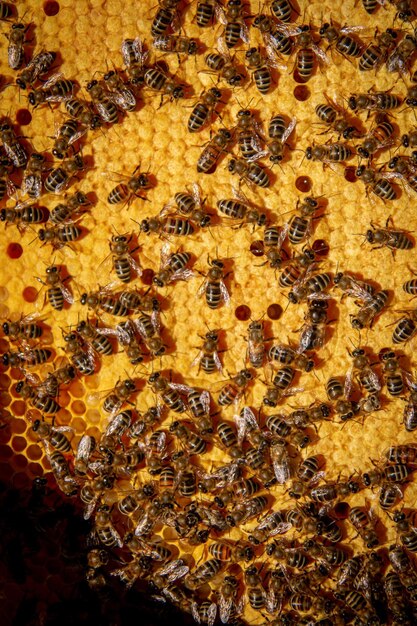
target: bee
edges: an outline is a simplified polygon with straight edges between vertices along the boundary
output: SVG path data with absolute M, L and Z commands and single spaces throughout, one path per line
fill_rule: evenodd
M 159 7 L 153 20 L 151 27 L 151 33 L 153 37 L 156 37 L 164 34 L 170 27 L 175 29 L 175 22 L 177 15 L 177 8 L 180 0 L 158 0 Z
M 411 62 L 412 59 L 417 47 L 417 41 L 415 37 L 409 34 L 407 34 L 391 53 L 386 60 L 386 67 L 388 72 L 398 72 L 404 76 L 410 68 Z
M 186 252 L 177 252 L 170 255 L 170 248 L 169 244 L 163 244 L 161 251 L 161 259 L 159 272 L 153 277 L 153 283 L 160 288 L 178 280 L 187 280 L 194 275 L 192 271 L 186 267 L 191 258 L 190 254 Z
M 326 99 L 326 103 L 321 103 L 316 106 L 315 112 L 319 119 L 331 129 L 335 131 L 338 135 L 338 140 L 342 137 L 347 140 L 361 135 L 360 131 L 354 126 L 349 118 L 345 109 L 332 100 L 325 94 Z
M 402 135 L 401 140 L 402 145 L 407 148 L 407 147 L 416 148 L 417 146 L 417 131 L 415 127 L 414 127 L 406 134 Z
M 132 235 L 113 235 L 110 241 L 110 248 L 112 255 L 113 269 L 120 280 L 125 283 L 130 283 L 133 277 L 131 272 L 134 271 L 140 277 L 142 273 L 142 269 L 138 263 L 133 259 L 132 254 L 139 248 L 134 248 L 133 250 L 129 250 L 129 244 L 132 239 Z
M 0 139 L 7 156 L 16 168 L 23 168 L 26 166 L 28 159 L 24 148 L 18 140 L 19 139 L 16 135 L 11 125 L 5 120 L 3 120 L 0 125 Z
M 215 16 L 219 15 L 219 10 L 221 6 L 219 0 L 201 0 L 197 3 L 196 16 L 196 22 L 199 27 L 206 27 L 210 26 L 213 22 Z
M 248 345 L 247 354 L 249 359 L 250 365 L 255 368 L 260 368 L 263 364 L 265 356 L 265 340 L 263 324 L 262 320 L 257 320 L 250 322 L 248 329 L 248 339 L 247 337 Z
M 244 223 L 262 226 L 265 224 L 267 218 L 265 213 L 261 213 L 254 207 L 250 206 L 251 203 L 245 197 L 242 193 L 235 190 L 235 198 L 218 200 L 217 204 L 218 208 L 223 214 L 232 219 L 241 220 L 241 227 Z
M 376 10 L 378 7 L 383 5 L 383 1 L 379 0 L 362 0 L 362 3 L 363 7 L 368 14 L 373 14 Z
M 69 120 L 61 126 L 61 132 L 58 130 L 55 148 L 59 151 L 62 145 L 65 150 L 87 132 L 87 130 L 96 130 L 102 126 L 101 116 L 93 112 L 91 104 L 85 101 L 75 98 L 69 98 L 65 103 L 65 109 L 72 119 L 78 122 L 77 130 L 75 130 L 75 126 L 68 123 L 72 120 Z
M 230 87 L 238 87 L 245 81 L 245 75 L 239 72 L 233 60 L 229 54 L 218 51 L 210 53 L 205 56 L 205 63 L 212 72 L 218 74 L 219 78 L 224 80 Z M 223 47 L 220 44 L 219 48 Z
M 381 390 L 381 384 L 375 372 L 373 371 L 369 361 L 369 358 L 366 354 L 364 348 L 355 348 L 351 355 L 353 372 L 362 388 L 370 394 L 378 394 Z
M 64 224 L 62 225 L 58 225 L 46 226 L 38 231 L 38 237 L 42 244 L 50 243 L 54 250 L 62 249 L 65 245 L 77 240 L 82 235 L 82 231 L 80 227 L 74 224 Z
M 108 91 L 108 98 L 118 107 L 123 111 L 131 112 L 135 110 L 137 104 L 136 97 L 132 90 L 123 82 L 118 72 L 114 70 L 110 70 L 104 75 L 103 79 Z
M 228 406 L 233 403 L 237 403 L 239 399 L 244 393 L 249 383 L 253 378 L 251 371 L 247 369 L 243 369 L 238 372 L 227 384 L 223 386 L 219 393 L 217 401 L 221 406 Z
M 379 540 L 374 528 L 375 524 L 375 518 L 373 517 L 372 510 L 368 511 L 363 507 L 352 507 L 349 513 L 348 519 L 358 532 L 368 549 L 372 549 L 379 544 Z
M 93 453 L 96 448 L 96 441 L 94 437 L 84 434 L 81 438 L 78 444 L 76 453 L 74 457 L 74 470 L 77 475 L 83 476 L 87 473 L 89 466 L 89 462 L 91 457 Z
M 276 115 L 271 118 L 268 128 L 268 133 L 269 137 L 272 141 L 267 144 L 267 148 L 269 153 L 269 158 L 272 163 L 277 163 L 283 159 L 283 153 L 288 139 L 294 130 L 296 123 L 296 119 L 294 116 L 288 124 L 282 115 Z
M 51 467 L 51 469 L 57 484 L 60 489 L 66 496 L 70 497 L 77 494 L 79 487 L 78 483 L 72 476 L 68 463 L 62 453 L 58 450 L 50 451 L 49 442 L 46 442 L 46 455 Z
M 299 214 L 293 216 L 288 223 L 287 230 L 289 241 L 294 245 L 304 242 L 310 235 L 312 228 L 312 220 L 314 219 L 314 215 L 319 208 L 319 203 L 317 198 L 306 196 L 300 206 L 300 201 L 297 201 L 296 210 Z
M 259 165 L 258 163 L 252 162 L 247 163 L 244 159 L 232 159 L 229 161 L 228 170 L 233 174 L 238 174 L 240 181 L 240 185 L 243 181 L 264 188 L 271 186 L 271 181 L 268 172 Z
M 222 623 L 228 623 L 240 610 L 236 603 L 236 599 L 238 588 L 238 579 L 234 576 L 226 575 L 224 578 L 219 590 L 218 609 L 219 607 L 219 616 Z
M 389 161 L 388 166 L 393 172 L 392 177 L 398 177 L 406 184 L 407 188 L 411 188 L 415 192 L 417 192 L 417 172 L 413 158 L 409 159 L 403 156 L 395 157 Z
M 88 83 L 86 88 L 90 96 L 96 110 L 102 122 L 110 124 L 116 124 L 119 120 L 119 110 L 111 97 L 110 93 L 104 89 L 102 85 L 97 80 L 93 80 Z
M 129 399 L 136 390 L 135 382 L 131 379 L 127 379 L 120 381 L 118 381 L 113 389 L 106 397 L 103 403 L 103 410 L 108 413 L 110 413 L 114 418 L 125 402 L 129 402 Z
M 411 552 L 417 552 L 417 530 L 414 526 L 406 516 L 404 512 L 396 511 L 393 516 L 393 520 L 399 532 L 400 540 L 404 547 Z
M 22 89 L 26 89 L 27 87 L 32 85 L 45 74 L 49 71 L 56 59 L 56 53 L 52 51 L 47 51 L 43 50 L 35 55 L 18 75 L 15 83 Z
M 186 426 L 184 422 L 175 421 L 170 425 L 170 430 L 181 442 L 189 455 L 202 454 L 206 451 L 207 444 L 205 440 Z M 176 410 L 172 407 L 171 405 L 172 410 Z
M 2 364 L 6 367 L 18 368 L 21 367 L 34 367 L 42 364 L 49 360 L 52 355 L 52 351 L 46 348 L 25 348 L 18 352 L 9 351 L 4 353 L 2 357 Z
M 29 402 L 33 408 L 37 409 L 43 413 L 49 415 L 54 415 L 62 408 L 55 399 L 45 392 L 44 386 L 41 384 L 36 384 L 34 377 L 27 375 L 25 380 L 17 383 L 15 388 L 17 393 L 25 400 Z
M 151 89 L 158 92 L 161 92 L 161 106 L 162 104 L 164 95 L 169 97 L 169 101 L 177 101 L 177 100 L 185 97 L 184 85 L 179 84 L 166 73 L 160 69 L 154 67 L 146 70 L 144 74 L 144 84 Z
M 95 517 L 95 531 L 99 540 L 106 546 L 111 548 L 116 547 L 122 548 L 123 543 L 111 520 L 110 509 L 108 505 L 102 505 L 97 510 Z
M 86 376 L 94 374 L 96 365 L 95 362 L 94 354 L 84 343 L 81 337 L 76 332 L 72 332 L 64 336 L 64 340 L 66 345 L 65 348 L 66 353 L 70 355 L 70 360 L 79 373 Z
M 97 291 L 88 293 L 87 292 L 82 294 L 80 301 L 82 305 L 86 305 L 93 310 L 101 309 L 106 312 L 112 315 L 125 317 L 125 316 L 129 315 L 129 308 L 115 295 L 111 294 L 109 288 L 101 288 Z
M 22 188 L 22 194 L 27 194 L 30 198 L 35 199 L 39 198 L 42 192 L 42 180 L 41 173 L 47 169 L 45 162 L 45 156 L 39 153 L 33 153 L 30 157 L 23 173 Z
M 222 374 L 222 366 L 219 357 L 218 343 L 219 341 L 219 335 L 217 331 L 210 331 L 206 333 L 205 337 L 200 337 L 205 340 L 199 353 L 191 363 L 191 367 L 195 367 L 197 365 L 207 374 L 212 374 L 217 370 Z
M 155 49 L 165 53 L 171 53 L 191 55 L 197 54 L 199 50 L 197 40 L 191 38 L 169 34 L 169 35 L 163 34 L 158 36 L 153 39 L 153 46 Z
M 247 599 L 252 609 L 259 611 L 265 607 L 266 599 L 266 592 L 262 584 L 262 579 L 260 575 L 260 571 L 254 564 L 245 570 L 244 575 L 244 580 L 247 591 Z
M 209 118 L 213 118 L 215 111 L 216 104 L 220 101 L 222 94 L 220 90 L 214 87 L 202 92 L 200 99 L 194 107 L 189 117 L 187 126 L 189 132 L 199 132 Z
M 28 97 L 29 103 L 35 108 L 42 104 L 59 103 L 71 99 L 76 84 L 72 80 L 65 79 L 61 73 L 58 73 L 51 76 L 41 87 L 30 91 Z
M 11 169 L 12 165 L 12 160 L 5 156 L 1 156 L 0 159 L 0 200 L 4 198 L 6 194 L 10 197 L 14 195 L 16 190 L 14 185 L 10 180 L 8 175 Z M 6 209 L 2 209 L 1 215 L 6 215 Z M 12 219 L 8 220 L 4 219 L 2 220 L 0 215 L 0 221 L 14 221 Z
M 292 16 L 292 11 L 295 10 L 290 1 L 291 0 L 272 0 L 271 5 L 271 11 L 277 20 L 278 19 L 280 22 L 289 23 L 293 20 L 291 18 Z
M 186 409 L 186 405 L 179 394 L 178 389 L 188 392 L 188 387 L 171 383 L 159 372 L 155 372 L 149 377 L 148 382 L 155 394 L 160 396 L 164 404 L 170 409 L 177 413 L 183 413 Z
M 143 314 L 138 319 L 134 321 L 135 326 L 144 342 L 152 357 L 157 357 L 163 355 L 167 349 L 164 345 L 160 336 L 160 330 L 159 319 L 157 315 L 150 316 Z
M 348 100 L 348 105 L 351 110 L 358 111 L 366 110 L 374 112 L 378 112 L 385 111 L 397 108 L 401 105 L 402 101 L 400 97 L 387 92 L 371 92 L 373 93 L 361 94 L 352 94 Z
M 22 23 L 13 23 L 9 33 L 5 35 L 9 41 L 7 54 L 9 67 L 14 70 L 17 70 L 23 65 L 25 53 L 24 48 L 24 44 L 27 42 L 25 36 L 30 25 L 26 26 Z
M 290 34 L 290 32 L 283 29 L 282 25 L 277 25 L 275 21 L 270 17 L 264 14 L 259 14 L 253 22 L 253 26 L 259 29 L 269 55 L 276 53 L 280 55 L 289 56 L 292 54 L 295 44 L 294 40 Z
M 126 71 L 129 78 L 130 83 L 134 85 L 143 84 L 144 80 L 144 75 L 148 53 L 143 50 L 142 42 L 139 37 L 132 39 L 127 39 L 123 40 L 121 47 L 122 58 L 126 67 Z
M 97 323 L 94 325 L 87 320 L 81 320 L 77 326 L 76 330 L 86 343 L 86 344 L 91 346 L 97 353 L 104 355 L 109 355 L 113 353 L 113 348 L 111 343 L 106 335 L 113 334 L 113 330 L 106 328 L 98 328 Z
M 45 422 L 40 420 L 34 420 L 31 430 L 36 433 L 40 440 L 46 440 L 52 447 L 61 452 L 68 453 L 72 450 L 70 442 L 64 434 L 66 432 L 74 432 L 70 427 L 64 426 L 53 427 Z
M 82 171 L 85 167 L 84 161 L 80 155 L 76 155 L 75 157 L 63 160 L 61 165 L 57 168 L 53 169 L 48 175 L 44 183 L 45 188 L 49 193 L 59 194 L 68 186 L 71 180 L 76 174 L 77 172 Z
M 377 226 L 371 221 L 371 229 L 367 230 L 366 235 L 366 241 L 372 245 L 373 250 L 386 247 L 393 252 L 399 249 L 406 250 L 410 249 L 414 246 L 414 242 L 408 235 L 408 231 L 398 230 L 388 227 L 389 222 L 393 227 L 393 221 L 391 217 L 387 218 L 385 229 Z
M 392 144 L 393 142 L 391 138 L 394 132 L 394 126 L 383 116 L 378 119 L 377 124 L 363 140 L 361 145 L 357 150 L 360 155 L 366 158 L 373 156 L 380 150 Z
M 386 60 L 389 54 L 394 50 L 397 38 L 397 34 L 393 29 L 389 28 L 386 31 L 376 36 L 375 41 L 370 44 L 363 52 L 359 60 L 359 71 L 368 71 L 379 68 Z
M 362 179 L 366 187 L 366 192 L 368 196 L 370 190 L 371 191 L 384 201 L 389 200 L 394 200 L 398 198 L 397 192 L 388 179 L 389 175 L 388 173 L 378 173 L 372 168 L 361 165 L 356 169 L 356 176 Z
M 263 404 L 273 407 L 277 406 L 277 404 L 284 396 L 289 394 L 288 389 L 292 382 L 295 375 L 295 371 L 293 367 L 286 365 L 277 370 L 272 380 L 272 387 L 269 387 L 263 399 Z
M 292 287 L 297 281 L 302 280 L 302 277 L 313 267 L 316 256 L 315 252 L 311 248 L 304 246 L 301 254 L 298 255 L 294 254 L 291 260 L 288 261 L 279 278 L 279 285 L 284 288 Z M 297 222 L 300 228 L 296 235 L 299 235 L 302 231 L 302 227 L 303 225 L 301 219 Z M 284 227 L 284 231 L 288 233 L 288 227 Z M 295 220 L 291 220 L 290 224 L 294 225 Z M 292 237 L 294 237 L 295 232 L 292 232 Z M 269 252 L 268 250 L 267 255 L 268 257 Z
M 224 263 L 218 259 L 211 259 L 208 256 L 208 264 L 210 269 L 208 271 L 205 279 L 198 291 L 198 296 L 201 297 L 204 292 L 207 305 L 210 309 L 217 309 L 221 304 L 222 300 L 227 307 L 230 303 L 230 295 L 223 280 L 228 276 L 230 272 L 224 274 Z
M 251 518 L 259 516 L 268 506 L 268 500 L 266 496 L 256 496 L 252 498 L 247 498 L 237 503 L 226 517 L 227 524 L 231 527 L 235 527 L 241 524 L 245 524 Z
M 60 311 L 63 309 L 65 301 L 73 305 L 74 299 L 69 290 L 65 287 L 64 283 L 69 277 L 61 279 L 58 266 L 51 266 L 47 267 L 45 281 L 39 278 L 37 280 L 47 287 L 46 297 L 51 306 L 56 310 Z
M 362 305 L 356 315 L 351 315 L 351 324 L 353 328 L 360 330 L 366 327 L 370 328 L 372 326 L 375 319 L 382 311 L 386 304 L 389 297 L 389 292 L 385 290 L 382 290 L 374 294 L 370 301 Z
M 354 33 L 362 29 L 360 27 L 350 26 L 338 28 L 332 23 L 323 23 L 319 31 L 320 36 L 327 41 L 329 45 L 328 48 L 333 47 L 343 56 L 348 58 L 356 58 L 361 56 L 362 46 L 354 39 L 350 37 L 350 33 Z
M 204 202 L 201 198 L 199 186 L 195 183 L 192 183 L 190 192 L 180 192 L 176 193 L 174 198 L 177 209 L 180 214 L 188 217 L 197 223 L 202 229 L 210 224 L 211 218 L 203 209 Z M 170 207 L 168 204 L 166 208 Z
M 275 344 L 269 349 L 268 356 L 270 363 L 279 363 L 283 365 L 292 365 L 309 373 L 314 367 L 314 361 L 303 354 L 297 349 L 295 349 L 288 345 L 282 344 Z
M 353 151 L 347 144 L 341 143 L 328 143 L 330 144 L 310 146 L 306 148 L 306 157 L 308 160 L 321 161 L 324 165 L 328 163 L 341 162 L 348 160 L 353 156 Z
M 291 303 L 296 304 L 313 298 L 318 299 L 327 297 L 325 293 L 321 293 L 330 285 L 332 278 L 329 273 L 325 273 L 311 274 L 310 268 L 303 277 L 294 283 L 291 290 L 288 295 L 288 298 Z
M 21 316 L 20 320 L 16 321 L 6 320 L 8 321 L 3 322 L 2 327 L 4 333 L 6 337 L 10 337 L 10 340 L 15 341 L 20 339 L 25 340 L 38 339 L 43 333 L 43 328 L 37 321 L 38 315 L 37 313 L 33 313 L 26 316 Z
M 201 602 L 200 606 L 196 601 L 192 602 L 190 607 L 191 613 L 195 621 L 199 624 L 210 626 L 214 626 L 216 620 L 217 610 L 217 603 L 206 600 L 206 601 Z
M 263 155 L 260 142 L 263 138 L 258 124 L 252 112 L 246 109 L 242 109 L 238 111 L 236 128 L 238 132 L 237 135 L 237 139 L 239 148 L 242 158 L 250 162 L 259 159 Z
M 197 162 L 197 172 L 209 174 L 214 171 L 222 154 L 227 152 L 227 149 L 231 142 L 232 138 L 232 134 L 229 130 L 221 128 L 218 133 L 213 136 L 201 153 Z
M 417 581 L 417 576 L 415 570 L 414 560 L 410 556 L 405 548 L 397 545 L 392 545 L 388 551 L 388 557 L 391 565 L 396 574 L 398 575 L 402 584 L 405 588 L 411 592 L 412 596 L 412 601 L 415 602 L 415 592 Z
M 148 234 L 152 232 L 160 232 L 167 235 L 184 236 L 188 236 L 194 232 L 194 227 L 190 221 L 172 215 L 165 217 L 154 217 L 146 218 L 141 221 L 140 228 L 141 232 Z
M 131 177 L 128 178 L 126 183 L 120 183 L 108 194 L 107 201 L 111 205 L 123 203 L 129 207 L 136 196 L 136 198 L 146 199 L 140 192 L 148 189 L 152 186 L 149 177 L 146 173 L 137 173 L 141 165 L 138 165 L 133 172 Z
M 274 59 L 266 59 L 263 55 L 260 48 L 252 47 L 245 53 L 245 57 L 248 69 L 252 74 L 252 79 L 256 87 L 261 94 L 264 95 L 269 92 L 272 85 L 273 80 L 270 68 L 270 66 L 278 67 Z
M 294 71 L 294 78 L 297 82 L 304 83 L 308 82 L 313 75 L 315 67 L 315 60 L 327 65 L 329 64 L 329 60 L 327 56 L 315 42 L 309 25 L 304 24 L 295 28 L 295 30 L 288 29 L 289 33 L 294 36 L 294 43 L 298 48 Z
M 380 351 L 379 357 L 384 367 L 383 373 L 388 393 L 394 397 L 400 395 L 404 392 L 404 382 L 401 369 L 398 363 L 397 357 L 393 351 L 388 349 L 384 349 Z
M 244 2 L 241 0 L 227 0 L 226 7 L 224 13 L 221 13 L 221 20 L 225 25 L 225 29 L 223 35 L 225 44 L 228 49 L 234 48 L 238 43 L 241 40 L 248 44 L 249 39 L 247 29 L 244 18 L 245 18 L 244 11 Z
M 6 226 L 10 224 L 15 224 L 20 232 L 23 233 L 27 225 L 40 223 L 44 222 L 46 217 L 42 208 L 35 205 L 30 205 L 26 203 L 19 203 L 13 208 L 0 209 L 0 221 L 6 222 Z

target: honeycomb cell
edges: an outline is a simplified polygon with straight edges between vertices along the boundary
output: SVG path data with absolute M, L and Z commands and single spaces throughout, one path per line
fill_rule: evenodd
M 83 384 L 90 389 L 98 389 L 100 385 L 100 377 L 97 375 L 93 375 L 84 378 Z
M 2 302 L 8 299 L 9 295 L 9 292 L 6 287 L 2 286 L 0 286 L 0 302 Z
M 74 429 L 77 434 L 82 434 L 85 432 L 86 428 L 86 423 L 84 419 L 78 418 L 74 418 L 71 423 L 71 425 Z
M 14 419 L 12 425 L 13 432 L 17 434 L 23 434 L 28 429 L 28 425 L 24 419 Z
M 25 287 L 22 293 L 23 298 L 26 302 L 31 303 L 35 302 L 38 296 L 38 290 L 35 288 L 30 286 L 26 286 L 28 287 Z
M 0 480 L 6 483 L 10 481 L 13 475 L 14 471 L 10 464 L 4 463 L 0 463 Z M 0 452 L 1 458 L 7 459 L 6 453 L 12 452 L 11 449 L 5 446 L 5 450 L 3 452 L 3 446 L 0 446 Z
M 42 458 L 43 454 L 44 454 L 42 449 L 39 445 L 31 444 L 33 445 L 29 445 L 26 451 L 27 458 L 31 461 L 37 461 Z
M 43 9 L 46 16 L 50 17 L 54 17 L 55 16 L 59 13 L 60 9 L 60 7 L 59 3 L 55 0 L 47 0 L 43 5 Z
M 74 414 L 79 415 L 84 415 L 86 412 L 86 408 L 85 403 L 79 400 L 76 400 L 71 403 L 70 411 L 71 410 Z
M 23 253 L 23 249 L 21 245 L 19 243 L 13 242 L 9 244 L 8 245 L 6 252 L 9 258 L 13 260 L 17 259 L 21 257 Z
M 22 490 L 26 490 L 30 489 L 31 485 L 31 480 L 28 474 L 27 470 L 29 465 L 26 458 L 24 456 L 26 463 L 21 469 L 25 469 L 25 471 L 21 471 L 17 473 L 13 476 L 13 486 L 17 489 Z
M 86 419 L 87 423 L 91 424 L 95 424 L 100 422 L 101 418 L 101 414 L 98 410 L 90 409 L 86 411 Z
M 12 438 L 12 442 L 11 443 L 12 447 L 15 452 L 20 452 L 26 449 L 27 445 L 27 441 L 26 438 L 20 436 L 16 436 Z
M 0 319 L 4 319 L 8 317 L 10 313 L 10 311 L 9 307 L 3 304 L 0 304 Z
M 11 384 L 10 378 L 8 375 L 4 374 L 0 374 L 0 389 L 2 389 L 4 391 L 8 389 L 10 384 Z
M 39 477 L 43 475 L 43 470 L 42 466 L 38 463 L 33 462 L 29 462 L 28 465 L 27 469 L 27 473 L 31 480 L 33 480 L 33 478 Z M 29 450 L 30 445 L 26 453 L 28 457 L 28 459 L 30 459 Z
M 71 396 L 78 398 L 80 398 L 84 396 L 85 392 L 85 388 L 81 381 L 77 381 L 73 383 L 72 383 L 68 390 Z
M 17 123 L 21 126 L 25 126 L 30 124 L 32 120 L 32 116 L 31 112 L 27 109 L 21 108 L 23 109 L 19 109 L 16 113 L 16 119 Z
M 58 421 L 60 425 L 66 425 L 70 424 L 72 417 L 72 416 L 71 412 L 66 409 L 59 410 L 58 417 L 60 419 L 56 420 Z
M 12 464 L 15 469 L 16 472 L 21 472 L 27 468 L 28 462 L 27 457 L 22 454 L 17 454 L 12 457 Z

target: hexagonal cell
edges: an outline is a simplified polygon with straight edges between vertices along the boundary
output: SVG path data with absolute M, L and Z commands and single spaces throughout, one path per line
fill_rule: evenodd
M 100 422 L 101 418 L 101 414 L 98 410 L 94 409 L 90 409 L 86 411 L 86 420 L 88 424 L 95 424 Z
M 26 454 L 27 458 L 31 461 L 37 461 L 41 459 L 43 457 L 44 453 L 42 449 L 39 445 L 32 444 L 27 447 Z
M 11 463 L 14 468 L 16 472 L 21 472 L 25 470 L 28 464 L 28 459 L 22 454 L 17 454 L 12 457 Z
M 77 434 L 82 434 L 85 432 L 86 428 L 86 423 L 84 419 L 78 418 L 74 418 L 72 421 L 71 425 L 74 429 Z
M 12 447 L 15 452 L 21 452 L 26 449 L 27 445 L 27 441 L 25 437 L 19 436 L 14 436 L 12 439 L 11 443 Z
M 74 414 L 79 415 L 85 415 L 86 411 L 86 408 L 85 403 L 79 400 L 76 400 L 71 403 L 70 411 L 71 410 Z

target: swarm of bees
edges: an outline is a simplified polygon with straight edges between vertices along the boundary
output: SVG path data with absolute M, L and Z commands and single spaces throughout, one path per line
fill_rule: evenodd
M 414 473 L 417 469 L 417 381 L 413 352 L 417 329 L 414 201 L 417 190 L 417 65 L 417 9 L 410 0 L 366 0 L 351 7 L 351 24 L 318 3 L 273 0 L 261 6 L 242 0 L 161 0 L 120 32 L 119 51 L 86 72 L 65 75 L 58 66 L 66 57 L 47 41 L 29 45 L 38 21 L 0 2 L 0 17 L 7 41 L 4 64 L 11 107 L 0 118 L 0 214 L 6 243 L 20 241 L 25 266 L 36 283 L 37 298 L 21 312 L 2 307 L 2 372 L 11 379 L 11 394 L 27 407 L 23 417 L 43 453 L 58 490 L 81 506 L 92 531 L 85 557 L 86 579 L 91 588 L 103 591 L 115 580 L 148 590 L 155 603 L 173 603 L 200 624 L 340 625 L 416 624 L 417 618 L 417 526 Z M 80 431 L 63 417 L 68 396 L 78 384 L 99 416 L 99 429 Z M 36 121 L 53 117 L 55 126 L 42 138 L 18 125 L 23 100 Z M 122 162 L 100 173 L 99 144 L 122 155 Z M 164 148 L 159 147 L 158 120 L 165 124 Z M 332 72 L 347 75 L 343 85 L 334 83 Z M 4 270 L 12 285 L 16 261 Z

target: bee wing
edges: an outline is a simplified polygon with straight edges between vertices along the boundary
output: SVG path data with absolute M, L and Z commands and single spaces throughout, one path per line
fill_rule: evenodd
M 213 359 L 217 368 L 221 374 L 223 372 L 221 363 L 217 351 L 214 351 L 213 354 Z
M 162 247 L 161 250 L 160 254 L 161 258 L 160 265 L 160 270 L 165 270 L 168 265 L 169 259 L 171 255 L 171 248 L 169 242 L 165 242 Z
M 209 414 L 210 406 L 210 395 L 209 391 L 205 390 L 203 390 L 200 396 L 200 400 L 204 407 L 205 413 Z
M 231 298 L 230 300 L 230 295 L 225 284 L 223 280 L 221 279 L 219 282 L 221 294 L 223 299 L 226 306 L 229 306 L 230 304 Z
M 258 149 L 257 152 L 250 157 L 245 159 L 248 163 L 256 162 L 257 161 L 269 155 L 269 151 L 265 149 L 266 150 Z
M 204 355 L 204 351 L 202 350 L 200 350 L 198 354 L 193 360 L 191 363 L 190 367 L 192 368 L 197 366 L 200 362 Z
M 198 183 L 193 182 L 191 186 L 191 194 L 193 198 L 193 199 L 197 206 L 201 206 L 202 202 L 200 188 L 198 184 Z
M 90 503 L 88 503 L 84 510 L 83 517 L 86 520 L 90 519 L 91 516 L 94 510 L 96 505 L 99 498 L 99 495 L 97 494 Z
M 232 611 L 234 603 L 232 598 L 226 599 L 220 592 L 219 599 L 219 615 L 220 619 L 223 624 L 227 624 L 230 618 Z
M 346 27 L 342 27 L 339 32 L 344 35 L 345 34 L 356 33 L 364 30 L 366 28 L 363 26 L 344 26 Z
M 60 72 L 58 72 L 54 74 L 45 82 L 44 82 L 41 88 L 42 92 L 47 90 L 55 84 L 55 83 L 64 78 L 63 74 Z
M 283 484 L 289 480 L 291 474 L 288 459 L 287 449 L 286 451 L 285 445 L 276 444 L 270 448 L 271 455 L 271 459 L 275 475 L 278 483 Z
M 282 603 L 282 594 L 278 595 L 275 591 L 270 590 L 266 593 L 265 600 L 265 607 L 269 614 L 273 614 L 281 611 Z
M 201 624 L 201 621 L 199 613 L 199 607 L 197 603 L 195 601 L 191 603 L 191 608 L 190 606 L 191 613 L 195 621 L 199 624 Z
M 240 37 L 244 43 L 249 44 L 250 42 L 249 30 L 244 21 L 242 21 L 241 26 L 240 33 Z
M 59 432 L 63 432 L 74 433 L 74 429 L 68 426 L 58 426 L 53 428 L 53 431 Z
M 95 442 L 94 438 L 88 435 L 84 434 L 81 438 L 78 444 L 76 455 L 76 460 L 81 460 L 88 463 L 89 458 L 95 447 Z
M 197 296 L 200 297 L 205 293 L 206 287 L 208 283 L 208 279 L 207 278 L 203 281 L 202 285 L 199 288 L 197 292 Z
M 207 614 L 207 626 L 214 626 L 215 621 L 216 619 L 217 611 L 217 607 L 216 603 L 213 602 L 208 609 Z
M 6 188 L 8 196 L 11 197 L 15 196 L 17 192 L 16 188 L 12 181 L 7 176 L 6 183 Z M 7 146 L 3 146 L 5 147 L 6 154 L 7 152 Z
M 130 333 L 120 324 L 119 323 L 116 327 L 116 333 L 117 337 L 121 344 L 125 346 L 130 344 L 132 340 L 132 337 Z
M 74 302 L 74 298 L 71 292 L 67 289 L 63 283 L 61 283 L 60 287 L 64 298 L 69 304 L 73 304 Z
M 344 389 L 344 394 L 347 400 L 348 399 L 349 399 L 352 389 L 353 383 L 353 367 L 354 366 L 350 367 L 347 373 L 345 378 Z
M 158 310 L 153 310 L 151 314 L 151 322 L 153 326 L 155 334 L 159 335 L 160 333 L 160 314 Z
M 294 116 L 290 121 L 282 137 L 282 143 L 285 144 L 287 140 L 290 136 L 296 126 L 297 120 Z
M 318 58 L 319 62 L 320 62 L 325 65 L 328 66 L 330 65 L 330 61 L 329 57 L 320 47 L 313 43 L 311 47 L 314 52 Z
M 168 281 L 168 283 L 173 282 L 178 280 L 182 280 L 186 281 L 194 277 L 196 275 L 195 274 L 191 269 L 187 268 L 182 268 L 184 269 L 178 270 L 171 275 Z
M 271 531 L 270 530 L 269 536 L 272 537 L 277 535 L 278 534 L 284 534 L 289 531 L 292 527 L 292 525 L 288 522 L 280 522 L 276 527 L 276 528 Z

